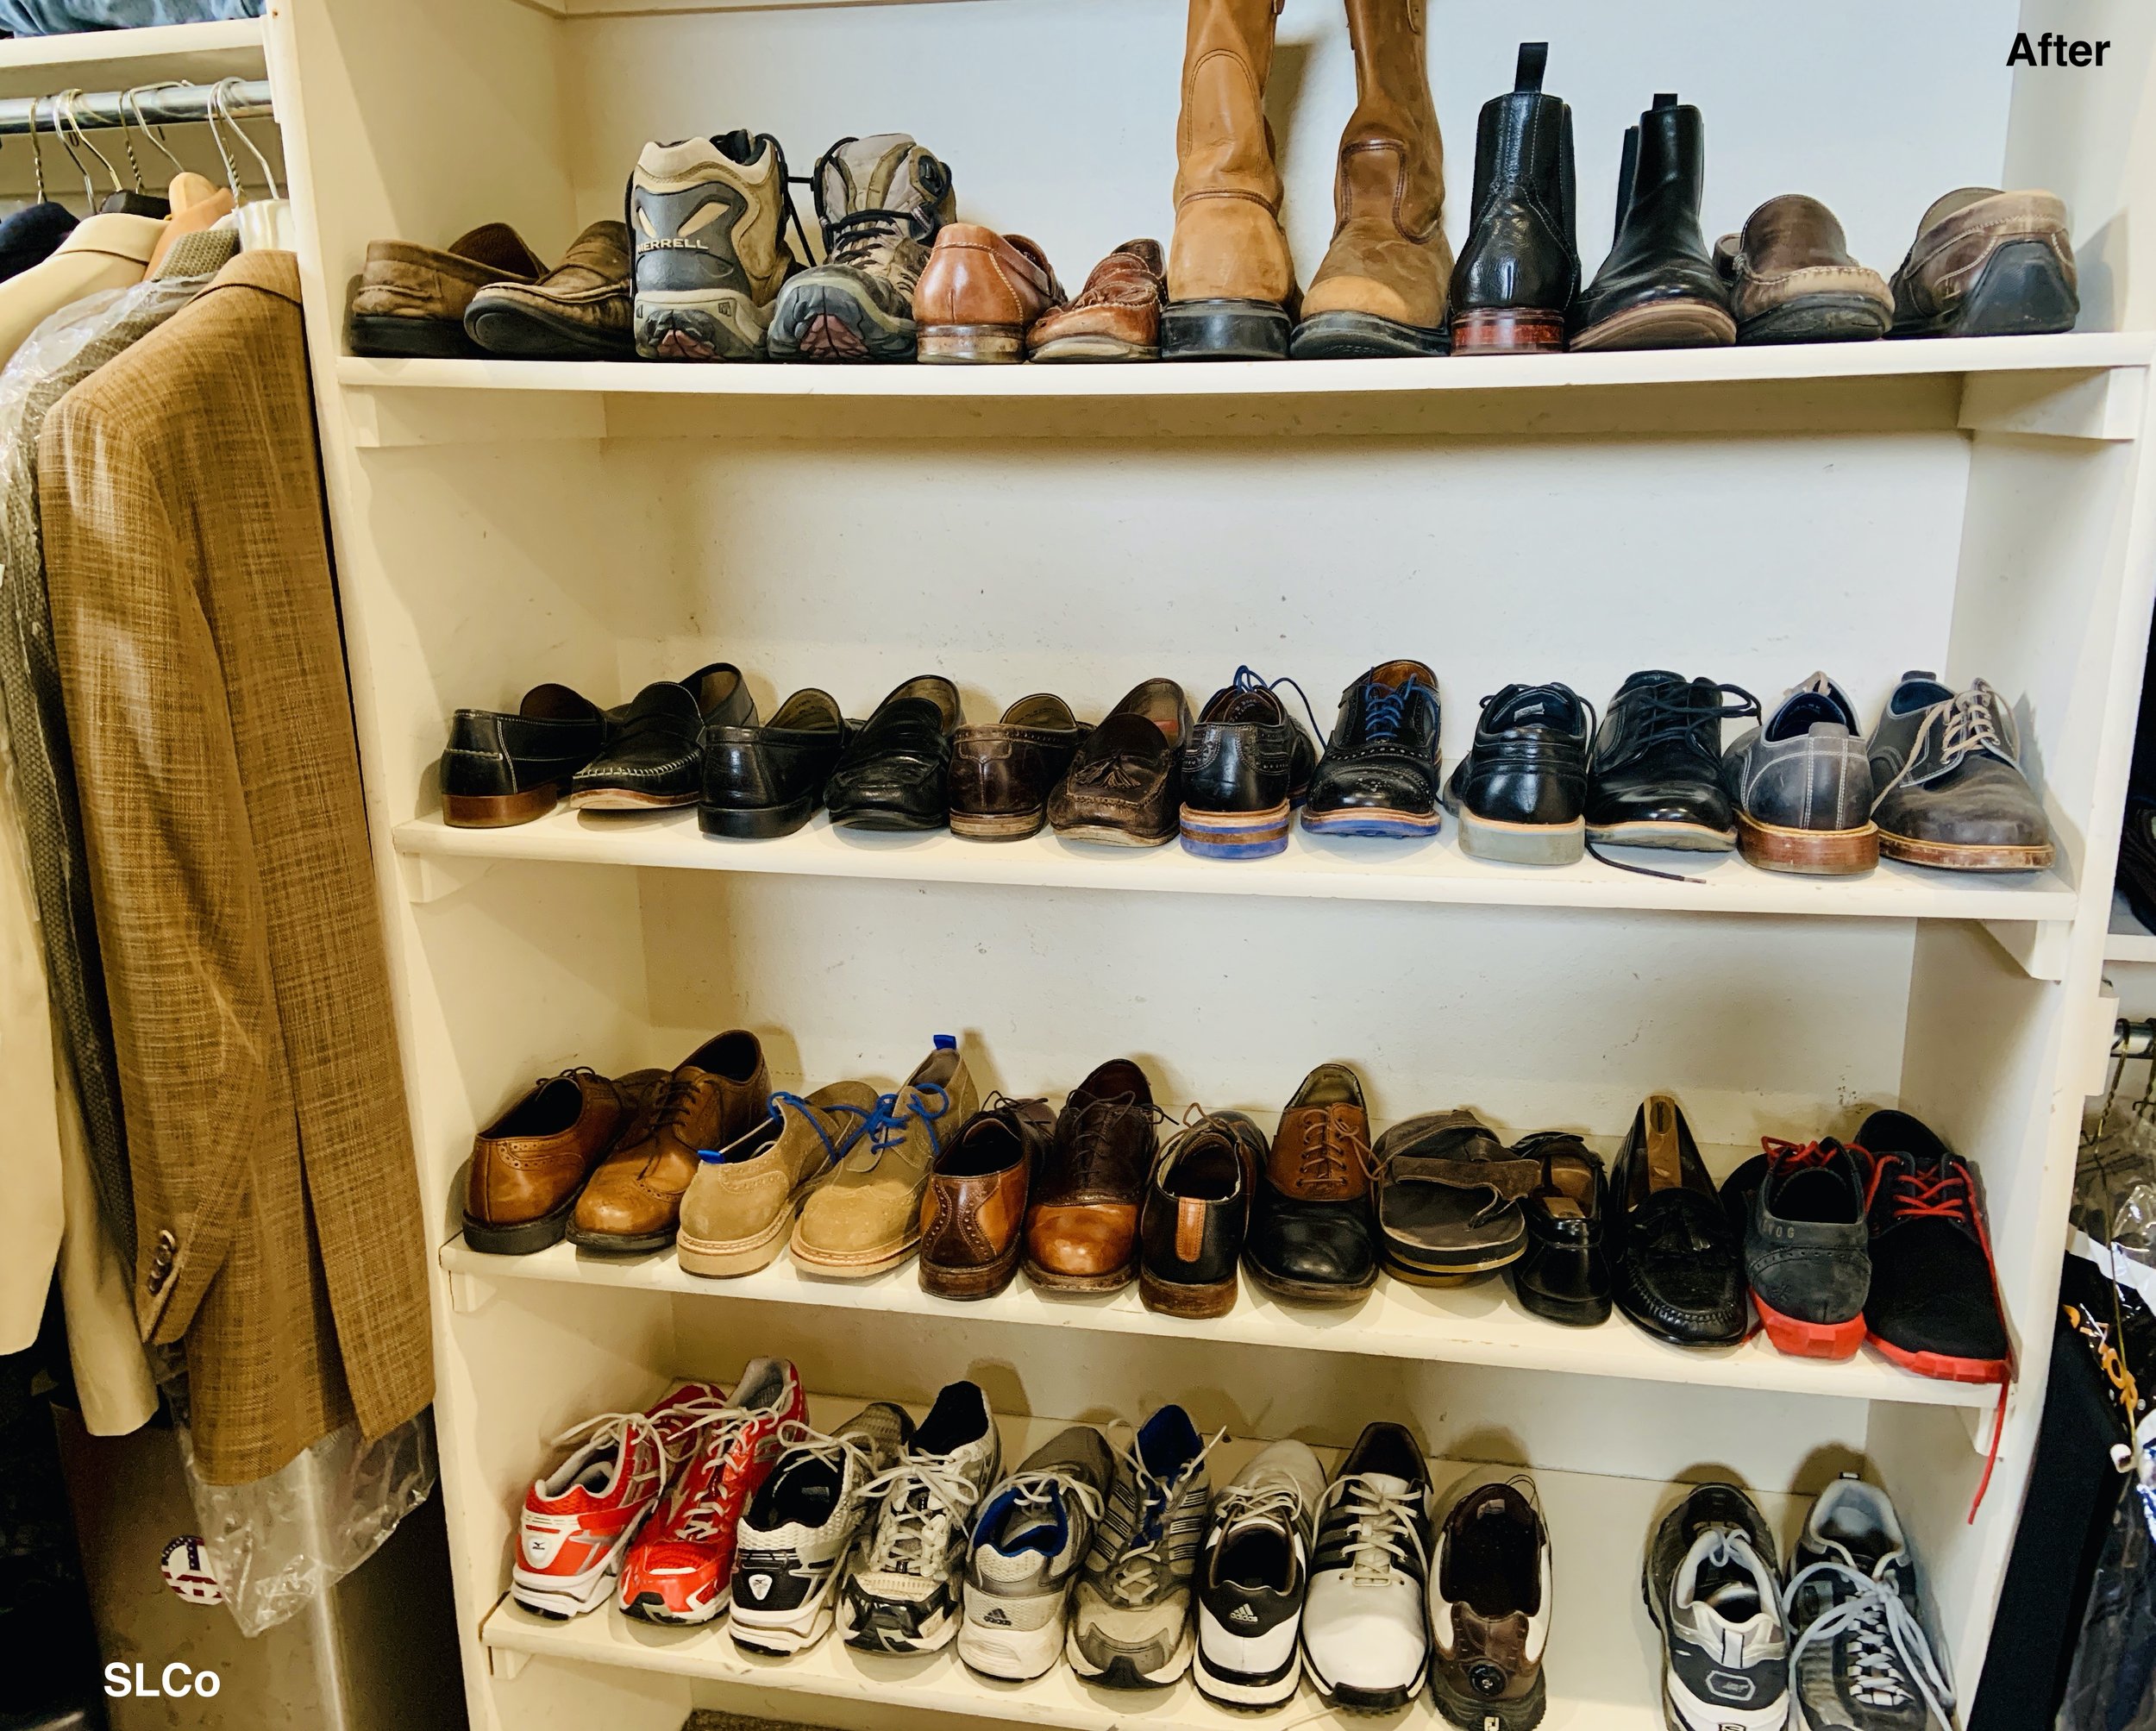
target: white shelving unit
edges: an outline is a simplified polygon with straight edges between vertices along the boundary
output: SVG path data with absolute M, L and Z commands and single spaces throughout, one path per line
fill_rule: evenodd
M 72 87 L 88 91 L 118 89 L 172 78 L 210 85 L 228 77 L 257 79 L 265 77 L 266 20 L 241 18 L 195 23 L 0 40 L 0 97 L 42 96 Z
M 1770 60 L 1678 0 L 1550 0 L 1532 18 L 1430 0 L 1432 61 L 1459 236 L 1478 104 L 1508 85 L 1518 31 L 1551 38 L 1550 86 L 1574 104 L 1587 267 L 1601 255 L 1622 129 L 1657 90 L 1678 89 L 1708 116 L 1709 234 L 1792 188 L 1827 198 L 1862 257 L 1891 269 L 1930 200 L 1959 184 L 2046 185 L 2073 209 L 2085 329 L 2063 338 L 1368 364 L 965 370 L 373 361 L 343 354 L 342 306 L 368 241 L 513 221 L 544 254 L 611 214 L 640 144 L 745 125 L 780 137 L 799 174 L 837 137 L 904 128 L 950 161 L 967 216 L 1038 238 L 1072 285 L 1118 241 L 1168 230 L 1184 0 L 279 0 L 266 37 L 291 166 L 353 682 L 425 1192 L 434 1210 L 439 1432 L 470 1708 L 481 1731 L 672 1731 L 699 1703 L 848 1727 L 1222 1725 L 1187 1689 L 1125 1701 L 1056 1676 L 1022 1690 L 983 1684 L 946 1659 L 887 1665 L 828 1648 L 783 1665 L 740 1661 L 722 1633 L 530 1620 L 504 1602 L 517 1502 L 562 1427 L 776 1351 L 829 1396 L 926 1401 L 968 1374 L 1014 1425 L 1134 1419 L 1171 1397 L 1245 1445 L 1288 1433 L 1338 1449 L 1374 1416 L 1413 1421 L 1448 1477 L 1477 1464 L 1536 1472 L 1557 1541 L 1551 1727 L 1641 1731 L 1655 1722 L 1655 1643 L 1636 1589 L 1648 1527 L 1689 1479 L 1740 1475 L 1784 1530 L 1834 1471 L 1860 1466 L 1891 1490 L 1922 1552 L 1931 1616 L 1965 1699 L 1975 1689 L 2035 1436 L 2080 1104 L 2102 1082 L 2115 837 L 2156 569 L 2148 370 L 2156 359 L 2156 147 L 2148 37 L 2127 0 L 2083 0 L 2069 25 L 2012 0 L 1819 1 Z M 1915 1380 L 1867 1353 L 1846 1364 L 1665 1349 L 1621 1323 L 1572 1333 L 1521 1314 L 1501 1289 L 1379 1292 L 1352 1313 L 1309 1314 L 1252 1294 L 1210 1326 L 1016 1289 L 977 1306 L 926 1299 L 909 1270 L 849 1287 L 774 1268 L 733 1283 L 685 1276 L 668 1258 L 484 1257 L 458 1239 L 460 1183 L 473 1132 L 541 1074 L 670 1063 L 724 1026 L 757 1030 L 781 1086 L 905 1076 L 940 1030 L 966 1034 L 982 1089 L 1058 1095 L 1106 1057 L 1138 1055 L 1163 1101 L 1276 1112 L 1314 1062 L 1353 1061 L 1380 1120 L 1470 1104 L 1506 1132 L 1567 1126 L 1612 1144 L 1645 1092 L 1674 1091 L 1723 1170 L 1764 1135 L 1847 1134 L 1873 1105 L 1915 1111 L 1978 1164 L 2020 1364 L 1991 1489 L 1971 1521 L 1995 1391 Z M 1906 668 L 1990 679 L 2016 709 L 2061 850 L 2034 881 L 1960 880 L 1897 867 L 1836 884 L 1687 860 L 1698 881 L 1486 866 L 1454 847 L 1296 843 L 1261 864 L 807 831 L 769 844 L 708 842 L 687 817 L 462 832 L 442 825 L 435 769 L 448 714 L 559 679 L 606 704 L 718 658 L 742 666 L 763 710 L 814 684 L 859 716 L 906 676 L 941 669 L 978 719 L 1043 688 L 1095 715 L 1144 676 L 1173 674 L 1200 703 L 1242 663 L 1300 679 L 1319 708 L 1369 664 L 1406 654 L 1439 671 L 1451 759 L 1482 695 L 1511 679 L 1564 678 L 1599 703 L 1634 668 L 1667 666 L 1776 694 L 1821 667 L 1872 714 Z M 1287 0 L 1274 104 L 1304 277 L 1322 253 L 1352 71 L 1337 0 Z M 2117 43 L 2102 74 L 2005 67 L 2023 22 Z

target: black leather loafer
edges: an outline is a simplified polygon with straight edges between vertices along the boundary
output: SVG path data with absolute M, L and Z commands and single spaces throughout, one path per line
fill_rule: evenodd
M 902 683 L 882 701 L 867 723 L 846 745 L 827 783 L 826 800 L 833 825 L 878 830 L 929 831 L 944 827 L 948 812 L 947 784 L 953 731 L 962 717 L 959 696 L 952 681 L 940 675 L 921 675 Z
M 1344 1063 L 1325 1063 L 1312 1070 L 1286 1108 L 1256 1184 L 1244 1266 L 1260 1284 L 1278 1295 L 1312 1302 L 1349 1303 L 1373 1289 L 1380 1264 L 1370 1218 L 1369 1170 L 1374 1162 L 1362 1088 L 1355 1072 Z
M 702 783 L 700 738 L 706 727 L 755 724 L 755 706 L 737 667 L 715 662 L 679 682 L 659 682 L 647 687 L 622 714 L 604 750 L 572 779 L 570 805 L 579 810 L 633 812 L 694 805 Z
M 1338 718 L 1314 775 L 1300 820 L 1306 831 L 1320 834 L 1414 838 L 1435 833 L 1441 825 L 1439 754 L 1440 704 L 1436 676 L 1425 663 L 1403 659 L 1374 667 L 1343 693 Z
M 1233 682 L 1209 699 L 1191 731 L 1183 762 L 1179 831 L 1183 849 L 1203 858 L 1229 859 L 1265 857 L 1285 850 L 1294 808 L 1305 800 L 1318 756 L 1314 740 L 1288 712 L 1271 686 L 1248 667 L 1238 668 Z
M 1513 1156 L 1538 1162 L 1540 1177 L 1522 1202 L 1527 1245 L 1520 1257 L 1506 1270 L 1515 1297 L 1524 1308 L 1556 1322 L 1589 1326 L 1607 1320 L 1612 1309 L 1612 1277 L 1605 1240 L 1608 1207 L 1604 1162 L 1571 1133 L 1551 1132 L 1530 1134 L 1514 1146 Z
M 1444 802 L 1460 819 L 1462 849 L 1476 857 L 1523 864 L 1557 865 L 1576 862 L 1584 856 L 1587 756 L 1592 725 L 1590 709 L 1569 687 L 1553 683 L 1532 686 L 1508 685 L 1484 702 L 1470 753 L 1458 762 L 1445 789 Z
M 610 719 L 598 706 L 565 686 L 549 683 L 530 690 L 515 714 L 461 708 L 455 712 L 441 764 L 444 822 L 452 826 L 478 828 L 511 827 L 546 816 L 570 787 L 572 778 L 601 752 L 606 743 Z
M 1238 1290 L 1238 1268 L 1246 1229 L 1252 1177 L 1267 1149 L 1262 1131 L 1243 1113 L 1209 1113 L 1174 1138 L 1160 1156 L 1147 1187 L 1139 1224 L 1140 1297 L 1146 1308 L 1166 1314 L 1203 1320 L 1225 1315 L 1233 1308 Z
M 845 725 L 837 702 L 825 692 L 808 687 L 790 696 L 768 724 L 707 725 L 701 734 L 702 787 L 699 807 L 699 826 L 705 835 L 743 839 L 772 838 L 793 833 L 806 824 L 823 800 L 827 782 L 844 744 Z
M 1734 808 L 1720 780 L 1722 720 L 1759 716 L 1758 701 L 1739 687 L 1651 669 L 1630 674 L 1611 700 L 1590 752 L 1585 816 L 1589 839 L 1605 844 L 1701 851 L 1733 851 L 1738 841 Z
M 1397 1123 L 1381 1138 L 1375 1151 L 1375 1209 L 1382 1257 L 1394 1275 L 1417 1284 L 1459 1284 L 1486 1277 L 1515 1260 L 1526 1247 L 1526 1228 L 1519 1204 L 1541 1178 L 1539 1163 L 1509 1155 L 1492 1132 L 1470 1111 L 1425 1114 Z
M 1747 1308 L 1740 1238 L 1732 1226 L 1677 1102 L 1668 1095 L 1650 1095 L 1639 1108 L 1614 1165 L 1610 1230 L 1615 1301 L 1633 1321 L 1653 1336 L 1680 1345 L 1717 1346 L 1740 1344 L 1746 1332 Z

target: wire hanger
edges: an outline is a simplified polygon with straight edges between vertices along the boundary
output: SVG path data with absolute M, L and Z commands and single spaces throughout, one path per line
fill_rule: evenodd
M 71 90 L 53 94 L 47 100 L 51 103 L 53 131 L 77 171 L 83 176 L 85 196 L 85 216 L 96 213 L 97 196 L 90 172 L 68 135 L 66 125 L 67 105 L 79 91 Z
M 120 105 L 123 118 L 132 110 L 134 129 L 140 130 L 147 141 L 167 159 L 175 174 L 186 172 L 185 166 L 165 142 L 162 129 L 147 122 L 141 105 L 144 94 L 168 89 L 192 87 L 186 81 L 174 79 L 132 87 L 121 94 Z M 127 151 L 131 166 L 136 163 L 130 143 Z M 141 185 L 140 168 L 135 166 L 136 184 Z
M 131 92 L 122 92 L 117 104 L 121 116 L 120 137 L 133 185 L 131 188 L 116 190 L 100 208 L 104 211 L 160 218 L 169 216 L 172 212 L 170 199 L 150 191 L 145 182 L 133 142 L 133 129 L 128 119 L 128 98 Z
M 289 200 L 279 189 L 267 158 L 246 133 L 231 111 L 232 92 L 245 81 L 231 77 L 214 85 L 207 114 L 235 202 L 235 213 L 242 250 L 292 250 L 292 213 Z M 254 158 L 268 188 L 268 198 L 242 203 L 235 164 L 222 135 L 226 126 Z
M 41 154 L 38 144 L 37 117 L 37 101 L 32 98 L 29 107 L 29 135 L 36 200 L 41 205 L 48 201 L 42 166 Z

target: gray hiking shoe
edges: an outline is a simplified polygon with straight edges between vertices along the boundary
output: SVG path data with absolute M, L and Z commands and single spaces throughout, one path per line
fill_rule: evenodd
M 826 254 L 824 263 L 795 275 L 780 295 L 769 330 L 771 358 L 843 361 L 913 360 L 917 350 L 912 295 L 938 229 L 956 216 L 950 167 L 904 134 L 839 141 L 819 160 L 813 178 Z
M 1099 1429 L 1081 1424 L 1064 1430 L 1028 1456 L 1016 1471 L 993 1489 L 974 1527 L 967 1561 L 958 1651 L 964 1663 L 989 1678 L 1025 1681 L 1044 1674 L 1062 1653 L 1067 1601 L 1100 1518 L 1115 1471 L 1113 1453 Z
M 772 306 L 784 281 L 806 255 L 805 236 L 798 257 L 782 232 L 788 219 L 800 226 L 788 198 L 786 158 L 775 138 L 737 129 L 715 137 L 645 146 L 628 185 L 627 212 L 633 253 L 633 332 L 636 352 L 646 359 L 761 361 Z

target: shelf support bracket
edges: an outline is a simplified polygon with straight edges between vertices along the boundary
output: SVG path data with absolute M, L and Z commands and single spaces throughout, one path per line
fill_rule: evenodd
M 2094 372 L 2023 371 L 1970 373 L 1965 379 L 1958 424 L 1964 430 L 2114 442 L 2129 441 L 2139 436 L 2147 371 L 2122 367 Z
M 2071 923 L 2061 920 L 1984 920 L 1980 923 L 1999 946 L 2034 979 L 2053 982 L 2064 980 L 2071 933 Z
M 481 1309 L 497 1295 L 498 1288 L 493 1280 L 480 1276 L 452 1271 L 448 1276 L 450 1301 L 453 1311 L 460 1314 L 470 1314 Z
M 399 866 L 407 901 L 417 906 L 436 902 L 477 882 L 491 868 L 493 862 L 488 859 L 408 854 L 399 856 Z
M 498 1680 L 512 1680 L 524 1670 L 531 1656 L 524 1651 L 489 1645 L 486 1649 L 490 1676 Z

